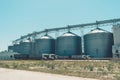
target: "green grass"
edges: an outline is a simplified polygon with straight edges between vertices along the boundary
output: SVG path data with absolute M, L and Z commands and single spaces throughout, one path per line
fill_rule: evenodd
M 90 78 L 95 78 L 103 80 L 118 80 L 120 77 L 120 62 L 106 61 L 51 61 L 35 60 L 12 60 L 10 61 L 0 61 L 0 67 L 9 68 L 15 69 L 26 70 L 34 71 L 43 72 L 50 73 L 59 74 L 73 76 L 83 77 Z

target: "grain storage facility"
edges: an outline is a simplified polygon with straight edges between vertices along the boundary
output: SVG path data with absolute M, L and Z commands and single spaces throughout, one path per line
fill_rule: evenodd
M 82 53 L 81 44 L 81 37 L 71 32 L 66 32 L 68 33 L 65 33 L 61 36 L 57 38 L 56 43 L 56 54 L 61 57 L 65 58 L 69 58 L 74 55 L 80 55 Z
M 84 49 L 85 55 L 89 55 L 93 58 L 111 58 L 112 56 L 112 52 L 113 38 L 113 34 L 109 32 L 99 28 L 95 28 L 97 29 L 90 30 L 92 31 L 88 33 L 89 34 L 84 35 Z
M 120 56 L 120 33 L 120 26 L 119 21 L 120 23 L 120 18 L 116 18 L 118 19 L 113 19 L 97 21 L 95 22 L 82 24 L 70 25 L 62 27 L 58 27 L 44 30 L 30 33 L 21 37 L 17 39 L 12 42 L 14 45 L 8 47 L 8 51 L 12 51 L 23 54 L 29 54 L 30 59 L 40 59 L 42 54 L 46 54 L 45 56 L 49 55 L 48 59 L 52 58 L 50 57 L 54 55 L 56 60 L 56 56 L 60 58 L 69 58 L 90 59 L 90 56 L 93 60 L 95 58 L 99 59 L 108 58 L 112 58 L 113 55 L 113 58 L 119 58 Z M 109 27 L 113 26 L 113 34 L 112 33 L 102 29 L 98 28 L 91 30 L 87 35 L 86 33 L 83 37 L 84 31 L 82 30 L 86 28 L 85 32 L 86 30 L 87 32 L 89 28 L 92 28 L 97 26 L 101 26 Z M 47 34 L 42 37 L 41 37 L 38 39 L 35 38 L 38 36 L 43 34 L 46 33 L 54 33 L 57 38 L 56 40 Z M 71 30 L 80 30 L 80 34 L 82 34 L 82 39 L 81 41 L 81 37 L 69 31 Z M 31 43 L 33 43 L 30 46 L 28 41 L 23 41 L 28 38 L 31 38 L 32 42 L 30 42 Z M 68 31 L 68 32 L 63 34 L 62 36 L 57 36 L 63 31 Z M 113 40 L 113 35 L 114 33 L 114 38 Z M 23 42 L 21 42 L 22 40 Z M 17 57 L 19 57 L 18 55 Z M 81 44 L 82 43 L 84 44 Z

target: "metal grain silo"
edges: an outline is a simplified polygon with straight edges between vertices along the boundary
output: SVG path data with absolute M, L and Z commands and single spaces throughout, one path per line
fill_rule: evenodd
M 112 52 L 113 38 L 113 34 L 102 29 L 98 28 L 97 28 L 93 30 L 89 33 L 85 35 L 84 36 L 84 51 L 86 55 L 89 55 L 94 58 L 108 58 L 112 57 Z
M 46 34 L 46 36 L 45 34 L 42 38 L 41 36 L 40 38 L 35 40 L 35 53 L 40 56 L 43 54 L 54 54 L 55 52 L 55 39 L 54 39 L 50 36 Z
M 21 41 L 20 44 L 20 51 L 21 49 L 20 53 L 25 54 L 31 54 L 32 50 L 32 42 L 31 41 L 26 39 L 26 40 Z
M 15 43 L 13 46 L 13 51 L 16 52 L 20 53 L 21 49 L 20 51 L 20 43 Z
M 65 33 L 61 36 L 57 38 L 56 43 L 56 54 L 59 56 L 68 56 L 69 58 L 73 55 L 80 55 L 82 53 L 81 44 L 81 37 L 71 32 L 66 32 L 68 33 Z
M 15 46 L 12 45 L 8 46 L 8 51 L 14 51 L 14 47 Z

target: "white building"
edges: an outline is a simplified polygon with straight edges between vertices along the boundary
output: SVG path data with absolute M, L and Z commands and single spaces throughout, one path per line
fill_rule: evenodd
M 113 27 L 113 31 L 114 41 L 114 45 L 112 47 L 113 58 L 120 58 L 120 24 L 115 25 Z
M 10 52 L 4 51 L 6 52 L 1 52 L 0 55 L 0 60 L 14 60 L 15 59 L 14 55 L 16 54 L 20 54 L 15 52 Z

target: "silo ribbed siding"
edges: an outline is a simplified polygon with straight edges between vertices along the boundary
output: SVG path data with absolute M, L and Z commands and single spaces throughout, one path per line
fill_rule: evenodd
M 89 55 L 94 58 L 111 58 L 112 56 L 112 52 L 113 38 L 113 34 L 104 30 L 103 30 L 99 28 L 92 30 L 91 32 L 85 35 L 84 36 L 84 51 L 86 55 Z
M 54 39 L 50 36 L 46 35 L 40 38 L 35 40 L 35 54 L 39 55 L 46 54 L 54 54 L 55 52 L 55 39 Z
M 59 56 L 66 56 L 70 57 L 74 55 L 80 55 L 82 53 L 81 44 L 81 37 L 76 35 L 77 34 L 74 34 L 70 32 L 66 33 L 61 36 L 57 38 L 56 43 L 56 54 Z

